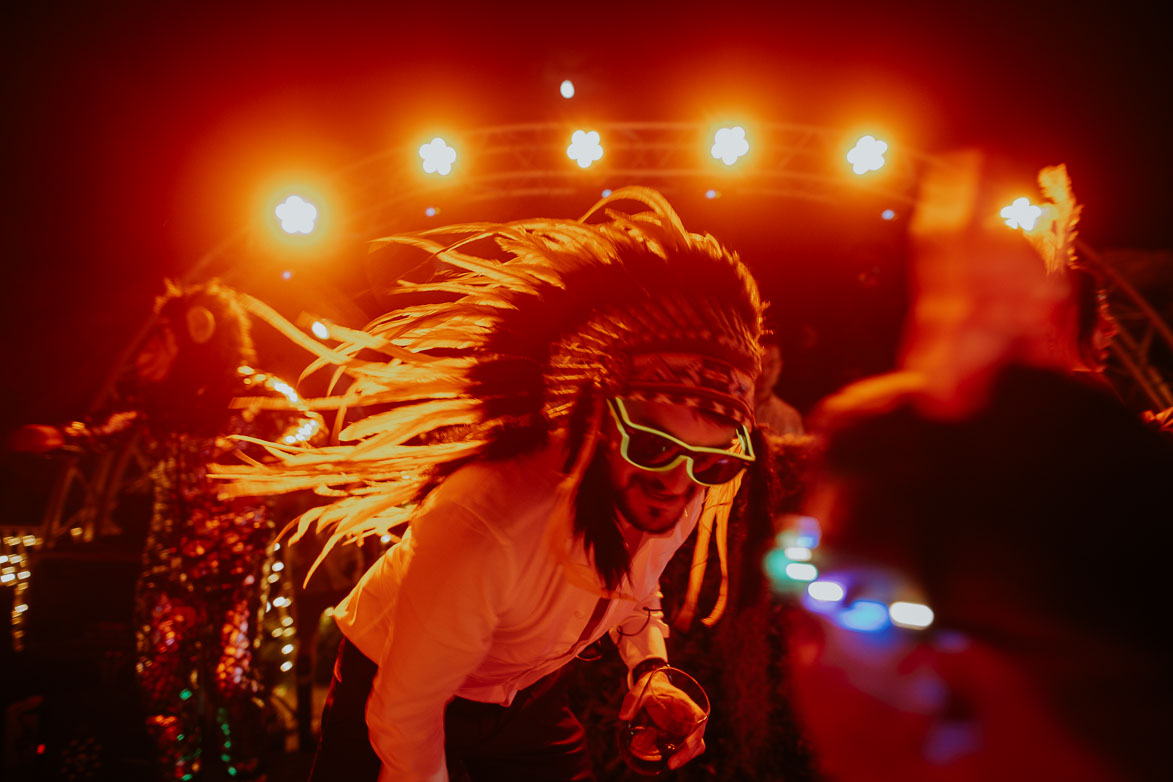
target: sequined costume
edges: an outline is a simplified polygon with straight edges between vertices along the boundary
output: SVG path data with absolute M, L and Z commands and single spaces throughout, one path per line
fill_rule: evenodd
M 263 575 L 276 531 L 272 511 L 263 497 L 220 499 L 207 471 L 211 464 L 239 461 L 240 442 L 231 436 L 257 437 L 288 443 L 309 440 L 321 429 L 321 418 L 310 411 L 266 411 L 258 409 L 268 395 L 297 403 L 296 393 L 279 379 L 241 366 L 239 391 L 245 408 L 228 415 L 219 435 L 174 431 L 170 426 L 153 427 L 149 413 L 117 413 L 97 427 L 75 422 L 65 429 L 71 443 L 103 447 L 102 441 L 139 429 L 139 442 L 149 456 L 154 502 L 135 599 L 135 621 L 138 658 L 136 667 L 149 731 L 156 743 L 164 779 L 191 780 L 199 773 L 203 752 L 215 750 L 230 775 L 242 779 L 258 778 L 263 731 L 262 706 L 255 659 L 260 639 L 260 624 L 269 586 Z M 209 714 L 216 733 L 210 741 L 202 734 Z
M 275 377 L 252 369 L 253 355 L 247 317 L 237 302 L 238 294 L 214 282 L 185 291 L 172 289 L 157 303 L 155 328 L 136 360 L 137 385 L 129 396 L 131 411 L 115 413 L 100 425 L 72 424 L 63 431 L 68 442 L 98 449 L 133 432 L 147 457 L 153 489 L 153 508 L 143 552 L 143 566 L 135 593 L 136 666 L 148 731 L 156 743 L 161 779 L 193 780 L 213 751 L 230 777 L 255 780 L 264 776 L 260 760 L 265 725 L 256 661 L 268 588 L 265 572 L 277 529 L 269 499 L 262 497 L 221 499 L 207 472 L 214 464 L 240 461 L 242 451 L 251 459 L 264 460 L 266 452 L 237 438 L 273 439 L 288 446 L 311 440 L 322 427 L 322 418 L 305 407 L 292 387 Z
M 143 570 L 136 593 L 137 666 L 149 728 L 159 748 L 161 765 L 172 779 L 191 779 L 200 769 L 201 751 L 217 750 L 230 775 L 246 779 L 256 775 L 263 730 L 254 659 L 260 638 L 260 622 L 268 585 L 263 576 L 266 554 L 275 534 L 274 521 L 265 502 L 256 498 L 220 500 L 206 473 L 208 464 L 232 459 L 236 444 L 229 440 L 170 432 L 149 439 L 153 460 L 154 510 L 144 552 Z M 223 434 L 289 437 L 287 425 L 274 433 L 275 413 L 261 416 L 232 415 Z M 215 724 L 215 738 L 200 736 L 209 700 Z

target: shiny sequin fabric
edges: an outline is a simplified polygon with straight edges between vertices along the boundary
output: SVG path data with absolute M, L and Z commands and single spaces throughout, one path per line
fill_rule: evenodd
M 157 745 L 163 778 L 181 781 L 195 779 L 209 752 L 215 752 L 231 778 L 260 779 L 260 752 L 263 739 L 262 700 L 255 662 L 268 583 L 263 576 L 276 525 L 263 498 L 218 499 L 219 484 L 208 477 L 209 465 L 237 459 L 232 453 L 238 445 L 228 434 L 277 439 L 311 427 L 317 432 L 321 418 L 307 413 L 246 410 L 231 415 L 220 438 L 175 432 L 153 433 L 148 425 L 145 439 L 153 461 L 154 508 L 143 556 L 143 569 L 136 591 L 137 669 L 149 730 Z M 244 381 L 250 393 L 267 392 L 276 383 L 259 372 Z M 214 735 L 206 735 L 205 726 L 212 726 Z

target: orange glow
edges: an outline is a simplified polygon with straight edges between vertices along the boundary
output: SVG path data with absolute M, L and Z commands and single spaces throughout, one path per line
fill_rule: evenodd
M 429 143 L 422 145 L 419 149 L 419 156 L 422 161 L 422 166 L 425 173 L 445 176 L 450 174 L 457 155 L 455 149 L 450 146 L 441 137 L 435 137 Z
M 714 135 L 714 141 L 710 151 L 713 158 L 720 160 L 727 166 L 731 166 L 740 158 L 748 153 L 749 145 L 744 128 L 740 126 L 719 128 Z
M 576 162 L 580 168 L 587 168 L 603 156 L 603 149 L 600 143 L 600 134 L 596 131 L 590 131 L 576 130 L 572 135 L 571 143 L 567 149 L 567 156 Z
M 1021 197 L 1014 200 L 1012 204 L 1001 209 L 1000 214 L 1007 226 L 1013 229 L 1021 228 L 1025 231 L 1033 230 L 1037 221 L 1044 211 L 1038 206 L 1034 205 L 1025 197 Z
M 318 213 L 316 206 L 297 195 L 291 195 L 280 204 L 274 210 L 276 216 L 280 222 L 282 230 L 290 234 L 298 233 L 303 234 L 310 234 L 314 229 Z
M 871 135 L 865 135 L 858 140 L 855 145 L 846 155 L 847 162 L 851 164 L 853 172 L 858 175 L 862 175 L 870 171 L 878 171 L 885 163 L 884 155 L 888 148 L 887 142 L 877 139 Z

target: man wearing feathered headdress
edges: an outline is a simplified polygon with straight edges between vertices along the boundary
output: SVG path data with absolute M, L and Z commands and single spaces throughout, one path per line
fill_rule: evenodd
M 630 187 L 607 198 L 581 220 L 540 220 L 457 226 L 380 240 L 377 246 L 405 245 L 439 270 L 428 283 L 404 285 L 414 303 L 386 314 L 363 332 L 332 330 L 344 342 L 333 350 L 318 348 L 319 365 L 334 364 L 353 381 L 345 390 L 314 405 L 340 407 L 338 445 L 318 449 L 272 448 L 283 460 L 280 467 L 241 467 L 227 491 L 244 493 L 312 489 L 337 500 L 302 517 L 301 532 L 316 524 L 334 530 L 331 543 L 403 531 L 401 539 L 368 572 L 333 614 L 345 638 L 322 723 L 322 741 L 312 779 L 442 780 L 465 772 L 473 779 L 589 779 L 582 728 L 569 709 L 558 672 L 580 652 L 610 632 L 629 670 L 629 689 L 668 660 L 657 581 L 665 565 L 693 530 L 698 528 L 697 564 L 680 622 L 692 618 L 709 539 L 715 533 L 724 576 L 724 531 L 739 488 L 759 479 L 765 446 L 753 425 L 753 388 L 760 361 L 761 300 L 744 264 L 710 236 L 689 233 L 659 193 Z M 694 713 L 698 707 L 681 691 L 667 687 L 657 700 L 666 712 Z M 675 768 L 703 751 L 703 724 L 667 760 Z M 347 423 L 344 410 L 362 405 L 367 417 Z M 625 213 L 619 202 L 641 202 L 645 211 Z M 724 610 L 723 586 L 707 624 Z M 635 699 L 629 694 L 619 716 L 630 717 Z

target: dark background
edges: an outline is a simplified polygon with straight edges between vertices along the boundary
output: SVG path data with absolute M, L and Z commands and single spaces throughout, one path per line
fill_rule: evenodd
M 4 11 L 4 114 L 3 303 L 5 346 L 4 429 L 29 421 L 60 421 L 81 414 L 145 317 L 164 277 L 179 277 L 205 253 L 246 224 L 259 187 L 280 172 L 330 172 L 439 128 L 463 129 L 564 117 L 570 105 L 556 95 L 560 79 L 573 78 L 579 90 L 572 109 L 585 119 L 702 121 L 728 115 L 839 128 L 878 120 L 907 146 L 931 153 L 974 143 L 1014 158 L 1028 177 L 1041 165 L 1066 161 L 1085 209 L 1081 236 L 1098 248 L 1171 248 L 1173 233 L 1165 214 L 1170 195 L 1169 90 L 1171 55 L 1162 24 L 1139 4 L 975 3 L 955 11 L 938 4 L 839 3 L 818 12 L 793 3 L 566 3 L 536 11 L 522 5 L 443 3 L 330 4 L 295 2 L 226 4 L 157 3 L 27 4 Z M 718 203 L 684 199 L 677 205 L 691 227 L 712 230 L 743 254 L 763 280 L 788 357 L 781 388 L 802 408 L 851 377 L 889 365 L 903 307 L 902 220 L 844 225 L 841 216 L 800 204 L 730 197 Z M 272 275 L 249 289 L 293 315 L 312 306 L 313 286 L 284 287 Z M 577 200 L 504 205 L 506 211 L 577 216 L 594 201 L 592 191 Z M 336 270 L 342 287 L 362 287 L 362 273 Z

